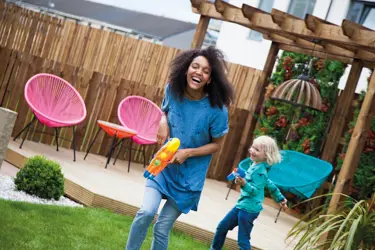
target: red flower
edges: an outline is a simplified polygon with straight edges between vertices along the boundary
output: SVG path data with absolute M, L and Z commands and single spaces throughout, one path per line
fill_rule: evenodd
M 289 64 L 293 62 L 293 59 L 289 56 L 288 56 L 284 58 L 283 65 L 285 65 Z
M 293 64 L 293 59 L 290 57 L 285 57 L 283 63 L 284 68 L 285 72 L 284 76 L 284 80 L 288 80 L 292 78 L 293 74 L 293 72 L 292 68 L 294 63 Z
M 365 153 L 372 152 L 374 151 L 374 149 L 370 147 L 366 147 L 364 150 Z
M 267 116 L 271 116 L 277 113 L 278 111 L 276 107 L 275 106 L 271 106 L 270 109 L 269 107 L 266 113 Z
M 370 130 L 369 130 L 368 134 L 368 138 L 371 139 L 375 139 L 375 135 L 374 131 Z
M 310 145 L 311 147 L 310 139 L 307 138 L 307 140 L 306 138 L 302 144 L 303 149 L 304 147 L 304 152 L 305 154 L 309 154 L 310 152 Z
M 307 119 L 309 118 L 304 117 L 302 118 L 298 121 L 298 124 L 301 126 L 305 126 L 309 124 L 311 122 Z
M 346 154 L 344 153 L 343 153 L 339 155 L 339 158 L 342 160 L 344 160 Z
M 323 103 L 321 109 L 321 111 L 326 112 L 328 111 L 330 105 L 328 104 Z
M 306 148 L 310 146 L 310 139 L 305 139 L 302 145 L 302 147 Z
M 319 71 L 324 68 L 324 61 L 325 60 L 322 59 L 318 60 L 315 64 L 316 69 Z
M 276 126 L 279 127 L 286 127 L 288 122 L 286 117 L 287 116 L 283 115 L 276 121 Z

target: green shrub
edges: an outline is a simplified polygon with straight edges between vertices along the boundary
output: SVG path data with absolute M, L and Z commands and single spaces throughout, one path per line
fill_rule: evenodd
M 61 169 L 60 165 L 56 162 L 49 160 L 42 156 L 36 156 L 29 159 L 26 163 L 23 169 L 18 172 L 15 179 L 15 183 L 17 190 L 21 190 L 29 194 L 35 195 L 41 198 L 58 200 L 62 196 L 64 192 L 64 178 Z

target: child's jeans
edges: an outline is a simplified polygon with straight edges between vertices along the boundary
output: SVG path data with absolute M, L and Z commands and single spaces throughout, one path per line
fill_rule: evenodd
M 126 247 L 126 250 L 139 250 L 147 234 L 148 229 L 154 217 L 158 210 L 158 208 L 162 199 L 162 194 L 157 190 L 152 188 L 146 187 L 141 208 L 137 213 L 131 227 Z M 163 250 L 168 248 L 168 243 L 170 231 L 175 221 L 180 215 L 181 213 L 177 207 L 174 202 L 168 199 L 161 211 L 158 218 L 153 230 L 154 235 L 151 250 Z
M 252 230 L 253 226 L 253 221 L 258 217 L 259 213 L 248 213 L 235 207 L 224 217 L 224 218 L 218 225 L 212 244 L 210 250 L 221 250 L 224 244 L 226 236 L 229 230 L 233 230 L 238 225 L 238 245 L 241 250 L 251 250 L 250 239 L 250 234 Z

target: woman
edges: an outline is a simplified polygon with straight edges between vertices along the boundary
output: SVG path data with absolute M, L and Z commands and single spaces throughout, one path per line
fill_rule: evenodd
M 186 51 L 178 55 L 172 62 L 169 77 L 169 83 L 166 88 L 162 106 L 163 116 L 161 120 L 157 138 L 159 143 L 163 144 L 169 136 L 179 138 L 181 142 L 180 148 L 171 160 L 171 164 L 152 180 L 147 180 L 143 202 L 132 224 L 126 248 L 128 250 L 140 249 L 145 238 L 149 227 L 158 209 L 162 198 L 167 200 L 161 211 L 154 227 L 154 236 L 151 249 L 156 250 L 167 249 L 170 231 L 177 218 L 183 213 L 187 214 L 190 210 L 197 211 L 198 204 L 203 187 L 212 154 L 220 150 L 220 144 L 223 137 L 228 131 L 228 113 L 227 108 L 233 100 L 233 90 L 225 74 L 226 67 L 222 53 L 213 47 L 209 47 L 205 49 L 195 49 Z

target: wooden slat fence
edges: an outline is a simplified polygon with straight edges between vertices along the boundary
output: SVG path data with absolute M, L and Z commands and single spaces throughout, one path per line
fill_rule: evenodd
M 86 150 L 97 128 L 95 121 L 99 119 L 117 123 L 117 107 L 122 99 L 130 95 L 139 95 L 148 98 L 160 106 L 167 80 L 170 61 L 175 57 L 179 50 L 128 37 L 112 32 L 78 24 L 74 22 L 31 11 L 11 4 L 0 1 L 0 97 L 2 106 L 19 112 L 13 133 L 13 137 L 19 131 L 30 121 L 32 115 L 23 97 L 23 89 L 27 80 L 35 74 L 42 72 L 52 73 L 69 81 L 79 92 L 85 101 L 88 114 L 87 119 L 77 128 L 77 149 L 82 151 Z M 230 120 L 230 132 L 225 138 L 224 144 L 220 152 L 214 155 L 207 177 L 223 180 L 233 166 L 236 153 L 249 111 L 253 104 L 251 99 L 260 93 L 253 93 L 254 88 L 258 81 L 261 71 L 235 64 L 229 64 L 228 75 L 235 89 L 236 95 L 236 102 L 229 108 Z M 28 139 L 37 142 L 54 145 L 53 130 L 37 124 Z M 104 134 L 100 134 L 91 152 L 105 155 L 110 145 L 110 138 Z M 61 146 L 71 148 L 72 128 L 61 129 L 60 135 L 66 139 L 61 142 Z M 143 162 L 142 153 L 134 153 L 132 161 Z M 153 145 L 146 148 L 147 162 L 154 150 Z M 120 155 L 120 159 L 127 159 L 127 155 Z

